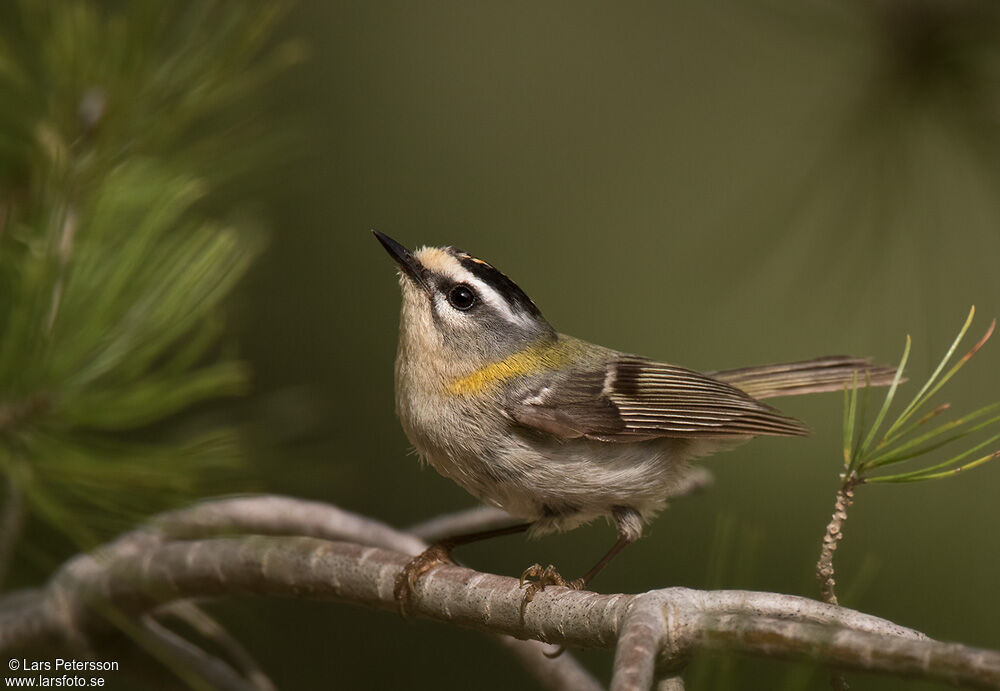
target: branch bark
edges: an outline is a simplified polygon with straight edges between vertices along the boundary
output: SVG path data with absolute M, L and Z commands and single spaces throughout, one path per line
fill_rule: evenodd
M 307 536 L 383 547 L 409 555 L 418 554 L 426 548 L 426 543 L 412 535 L 398 531 L 378 521 L 323 503 L 273 495 L 216 499 L 158 516 L 147 525 L 122 537 L 90 555 L 80 555 L 66 564 L 52 580 L 51 587 L 60 579 L 72 581 L 78 573 L 88 578 L 95 568 L 116 556 L 131 558 L 154 546 L 172 540 L 196 539 L 211 536 L 251 533 L 276 536 Z M 563 655 L 554 661 L 546 656 L 549 651 L 544 643 L 533 640 L 519 640 L 496 634 L 495 639 L 545 688 L 554 691 L 598 691 L 602 686 L 570 655 Z M 478 509 L 443 517 L 443 524 L 462 530 L 485 519 Z M 488 520 L 510 520 L 504 513 L 489 512 Z M 31 608 L 32 593 L 27 593 L 26 613 L 29 619 L 35 616 Z M 88 632 L 85 628 L 70 636 L 77 643 Z M 250 681 L 256 681 L 255 669 L 246 669 L 246 660 L 243 665 Z M 2 615 L 5 600 L 0 599 L 0 638 L 4 627 Z M 182 601 L 160 611 L 173 611 Z M 99 619 L 93 622 L 101 627 Z
M 816 567 L 816 575 L 820 585 L 821 599 L 825 602 L 835 605 L 839 604 L 835 589 L 836 585 L 835 576 L 834 559 L 836 550 L 843 535 L 843 525 L 846 521 L 848 509 L 852 506 L 854 499 L 854 489 L 860 482 L 853 470 L 844 480 L 836 495 L 833 513 L 825 531 L 820 554 Z
M 442 565 L 420 580 L 411 604 L 414 615 L 482 631 L 576 647 L 617 647 L 612 689 L 648 689 L 659 679 L 675 679 L 689 656 L 696 651 L 728 651 L 789 660 L 806 660 L 838 668 L 939 681 L 973 688 L 1000 689 L 1000 653 L 931 640 L 917 632 L 860 612 L 794 596 L 744 591 L 705 591 L 671 588 L 636 595 L 591 593 L 551 587 L 540 593 L 520 617 L 521 592 L 517 579 L 477 572 L 460 566 Z M 62 568 L 45 588 L 0 598 L 0 652 L 86 638 L 109 626 L 101 610 L 110 605 L 119 613 L 136 616 L 178 599 L 250 594 L 331 600 L 395 612 L 392 582 L 409 557 L 397 551 L 312 537 L 240 536 L 179 541 L 163 540 L 154 529 L 132 533 L 93 554 L 78 557 Z M 238 515 L 266 528 L 290 527 L 284 518 L 261 519 L 254 509 L 296 500 L 266 498 L 233 500 L 193 508 L 187 518 L 211 511 L 230 519 Z M 192 529 L 181 512 L 156 523 L 169 530 Z M 309 519 L 304 524 L 331 530 L 331 523 Z M 347 513 L 318 504 L 328 517 Z
M 821 599 L 828 604 L 839 605 L 836 593 L 834 558 L 839 543 L 843 536 L 843 526 L 847 518 L 847 512 L 854 502 L 854 490 L 860 481 L 855 471 L 850 471 L 844 478 L 842 486 L 837 492 L 833 512 L 825 531 L 820 554 L 816 567 L 816 575 L 819 582 Z M 850 688 L 845 678 L 837 670 L 830 670 L 830 686 L 833 691 L 846 691 Z

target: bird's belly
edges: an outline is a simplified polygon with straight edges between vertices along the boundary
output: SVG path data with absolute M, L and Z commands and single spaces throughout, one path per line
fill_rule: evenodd
M 629 443 L 615 443 L 581 439 L 563 441 L 553 440 L 540 441 L 536 438 L 514 445 L 493 461 L 496 468 L 502 468 L 509 480 L 497 485 L 497 503 L 513 514 L 536 520 L 547 519 L 553 529 L 568 528 L 596 517 L 610 514 L 616 507 L 632 508 L 648 519 L 664 506 L 665 500 L 684 473 L 689 456 L 687 441 L 679 439 L 660 439 Z
M 701 444 L 682 439 L 668 438 L 629 443 L 615 443 L 590 440 L 521 439 L 515 435 L 500 445 L 484 445 L 474 457 L 456 459 L 428 454 L 427 458 L 438 471 L 454 480 L 483 502 L 503 509 L 512 515 L 536 523 L 533 532 L 540 533 L 570 529 L 623 508 L 634 509 L 646 523 L 661 510 L 686 471 L 692 458 L 704 455 Z
M 646 521 L 662 509 L 692 460 L 733 444 L 716 440 L 696 441 L 678 438 L 663 438 L 632 442 L 604 442 L 582 438 L 566 440 L 511 425 L 509 420 L 483 408 L 446 399 L 424 400 L 413 406 L 414 398 L 400 398 L 398 408 L 403 427 L 419 454 L 442 475 L 452 480 L 481 501 L 523 519 L 538 522 L 536 532 L 567 529 L 625 507 L 636 510 Z

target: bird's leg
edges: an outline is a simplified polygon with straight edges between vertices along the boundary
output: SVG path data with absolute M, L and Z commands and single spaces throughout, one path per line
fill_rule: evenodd
M 527 604 L 532 601 L 537 593 L 543 591 L 546 586 L 552 585 L 565 587 L 576 590 L 583 590 L 610 561 L 628 544 L 635 539 L 627 536 L 621 536 L 611 548 L 583 577 L 568 581 L 561 576 L 552 564 L 544 567 L 537 563 L 529 567 L 521 574 L 520 583 L 523 588 L 528 578 L 538 579 L 528 583 L 521 604 L 522 615 Z
M 443 563 L 453 563 L 450 552 L 457 547 L 479 541 L 526 531 L 532 524 L 526 523 L 501 528 L 457 535 L 442 539 L 430 545 L 426 550 L 409 561 L 397 576 L 394 585 L 394 596 L 399 606 L 401 614 L 405 615 L 409 601 L 421 576 L 436 566 Z
M 527 584 L 521 606 L 522 618 L 528 603 L 532 601 L 537 593 L 543 591 L 547 585 L 561 586 L 577 590 L 581 590 L 591 583 L 598 573 L 627 545 L 641 537 L 642 521 L 641 517 L 635 510 L 624 507 L 615 507 L 612 516 L 618 530 L 618 540 L 610 549 L 583 577 L 570 581 L 565 580 L 551 564 L 544 568 L 537 563 L 527 568 L 520 577 L 520 583 L 523 588 L 528 577 L 538 579 Z

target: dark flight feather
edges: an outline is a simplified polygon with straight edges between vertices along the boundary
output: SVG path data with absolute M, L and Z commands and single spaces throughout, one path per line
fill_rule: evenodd
M 809 432 L 802 423 L 758 401 L 739 388 L 694 371 L 634 356 L 621 355 L 600 366 L 570 372 L 524 393 L 509 406 L 508 413 L 519 423 L 565 438 L 584 437 L 605 441 L 625 442 L 662 437 L 740 438 L 760 435 L 793 436 L 805 435 Z

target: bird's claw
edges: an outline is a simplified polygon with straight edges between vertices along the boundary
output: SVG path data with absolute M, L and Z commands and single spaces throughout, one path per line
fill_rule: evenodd
M 420 554 L 409 561 L 395 578 L 393 594 L 402 616 L 406 616 L 410 599 L 414 592 L 418 581 L 426 572 L 443 563 L 453 563 L 449 548 L 436 542 Z
M 535 563 L 524 570 L 519 579 L 519 586 L 523 588 L 530 577 L 538 580 L 529 583 L 529 591 L 531 585 L 540 585 L 542 590 L 547 585 L 553 585 L 566 586 L 567 582 L 558 572 L 555 567 L 551 564 L 543 568 L 540 564 Z
M 540 564 L 536 563 L 524 570 L 519 578 L 519 587 L 526 589 L 519 609 L 523 618 L 526 606 L 532 601 L 537 593 L 543 591 L 546 586 L 552 585 L 570 588 L 576 590 L 582 590 L 585 585 L 583 579 L 576 579 L 572 581 L 568 581 L 562 577 L 553 565 L 549 565 L 543 568 Z M 538 579 L 533 581 L 528 581 L 529 578 Z

